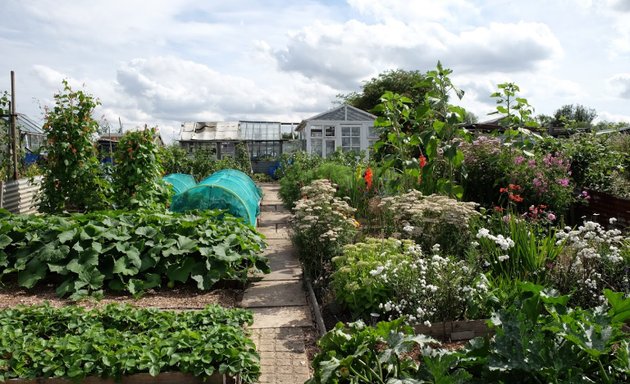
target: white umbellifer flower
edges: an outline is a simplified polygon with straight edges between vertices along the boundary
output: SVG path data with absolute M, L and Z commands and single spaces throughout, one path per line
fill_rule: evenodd
M 472 243 L 471 241 L 471 246 L 475 248 L 479 246 L 479 242 L 475 241 L 473 241 Z
M 432 325 L 430 321 L 426 320 L 425 320 L 423 324 L 428 327 L 431 327 Z
M 437 253 L 441 252 L 440 251 L 440 244 L 436 243 L 437 244 L 434 244 L 432 248 L 432 252 Z
M 385 269 L 385 267 L 383 266 L 378 266 L 376 269 L 372 270 L 369 272 L 371 276 L 377 276 L 381 274 Z
M 502 256 L 498 256 L 498 260 L 502 262 L 508 260 L 510 257 L 507 255 L 500 255 Z
M 410 225 L 407 225 L 403 227 L 403 231 L 409 233 L 413 232 L 415 228 L 416 227 L 414 227 Z
M 617 218 L 613 217 L 612 216 L 609 220 L 609 224 L 614 224 L 617 220 Z
M 476 236 L 476 237 L 480 239 L 483 238 L 487 237 L 490 235 L 490 231 L 488 229 L 484 228 L 480 228 Z

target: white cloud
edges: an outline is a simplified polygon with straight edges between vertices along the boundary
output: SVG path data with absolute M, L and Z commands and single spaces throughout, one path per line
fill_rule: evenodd
M 630 99 L 630 73 L 621 73 L 611 77 L 608 81 L 609 85 L 616 91 L 619 97 L 626 99 Z
M 533 70 L 547 62 L 562 56 L 562 47 L 546 24 L 526 22 L 512 23 L 491 23 L 487 26 L 472 28 L 456 32 L 449 31 L 439 23 L 407 24 L 393 19 L 383 23 L 369 24 L 352 19 L 344 23 L 315 23 L 292 35 L 286 47 L 274 53 L 281 70 L 300 72 L 308 77 L 342 89 L 352 89 L 358 87 L 360 81 L 375 75 L 386 69 L 400 68 L 425 70 L 433 67 L 439 58 L 457 71 L 468 72 L 513 72 Z

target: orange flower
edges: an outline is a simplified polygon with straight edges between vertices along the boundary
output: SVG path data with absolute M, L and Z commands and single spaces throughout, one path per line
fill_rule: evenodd
M 509 199 L 517 203 L 522 202 L 524 199 L 520 195 L 516 194 L 509 194 Z
M 508 192 L 508 189 L 506 188 L 500 188 L 500 193 L 504 193 Z
M 519 185 L 513 184 L 509 184 L 508 187 L 511 190 L 516 191 L 521 190 L 521 187 Z
M 425 167 L 427 164 L 427 160 L 425 156 L 424 155 L 420 155 L 419 160 L 419 165 L 421 169 Z
M 368 167 L 365 172 L 364 175 L 364 179 L 366 183 L 367 189 L 368 190 L 370 190 L 372 187 L 373 177 L 373 173 L 371 169 L 371 168 Z

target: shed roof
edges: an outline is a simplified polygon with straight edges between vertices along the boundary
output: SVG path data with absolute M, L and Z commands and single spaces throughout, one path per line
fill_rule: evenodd
M 302 130 L 306 126 L 306 122 L 311 121 L 374 121 L 377 117 L 374 115 L 360 109 L 347 104 L 342 104 L 341 106 L 306 119 L 300 123 L 297 129 L 298 131 Z
M 180 137 L 180 141 L 189 141 L 193 140 L 200 141 L 227 140 L 239 140 L 239 121 L 232 121 L 228 122 L 183 122 Z

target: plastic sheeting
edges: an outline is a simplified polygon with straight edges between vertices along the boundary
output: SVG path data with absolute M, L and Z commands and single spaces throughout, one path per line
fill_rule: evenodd
M 164 181 L 172 186 L 176 194 L 182 193 L 186 191 L 191 188 L 195 187 L 197 184 L 193 176 L 188 174 L 175 173 L 177 174 L 170 174 L 162 178 Z
M 230 169 L 226 169 L 214 173 L 196 185 L 183 192 L 177 194 L 173 197 L 170 209 L 175 212 L 183 212 L 198 209 L 222 209 L 237 217 L 241 217 L 248 223 L 255 227 L 257 217 L 259 213 L 259 205 L 262 195 L 260 190 L 251 178 L 241 171 Z

